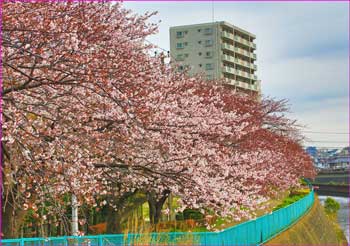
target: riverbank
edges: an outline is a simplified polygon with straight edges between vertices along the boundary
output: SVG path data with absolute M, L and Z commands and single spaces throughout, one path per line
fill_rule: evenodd
M 350 218 L 350 198 L 331 196 L 329 196 L 338 202 L 340 204 L 340 208 L 337 214 L 337 220 L 342 229 L 343 230 L 348 242 L 350 242 L 350 228 L 349 224 Z M 328 196 L 319 196 L 319 200 L 323 206 L 324 202 Z
M 315 202 L 311 210 L 294 225 L 290 228 L 276 237 L 264 244 L 265 245 L 299 245 L 303 244 L 312 245 L 348 245 L 346 238 L 338 223 L 331 218 L 325 213 L 323 208 L 317 196 L 315 196 Z

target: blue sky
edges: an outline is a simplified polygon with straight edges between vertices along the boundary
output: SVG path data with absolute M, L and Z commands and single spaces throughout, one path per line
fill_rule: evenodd
M 262 82 L 262 94 L 279 99 L 288 98 L 292 107 L 290 117 L 297 119 L 299 123 L 305 126 L 305 131 L 326 132 L 349 132 L 349 34 L 349 7 L 347 2 L 284 2 L 279 3 L 243 2 L 124 2 L 124 6 L 140 14 L 150 11 L 158 11 L 157 15 L 151 19 L 155 22 L 161 21 L 159 25 L 159 33 L 149 38 L 150 41 L 169 51 L 169 27 L 173 26 L 208 22 L 212 22 L 212 4 L 214 8 L 214 21 L 226 21 L 256 34 L 258 75 Z M 305 145 L 337 147 L 347 145 L 349 134 L 320 134 L 304 133 L 309 142 Z M 310 141 L 326 141 L 312 143 Z

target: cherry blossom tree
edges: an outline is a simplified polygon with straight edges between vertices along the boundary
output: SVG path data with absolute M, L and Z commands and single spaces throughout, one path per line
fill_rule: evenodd
M 176 72 L 148 54 L 152 46 L 144 43 L 145 38 L 156 31 L 156 25 L 145 23 L 153 13 L 137 16 L 122 8 L 120 4 L 100 3 L 12 3 L 4 3 L 3 30 L 3 138 L 4 162 L 2 168 L 4 176 L 3 195 L 5 199 L 4 214 L 6 223 L 11 224 L 11 216 L 30 208 L 36 210 L 44 205 L 51 215 L 64 214 L 65 201 L 61 198 L 67 194 L 75 194 L 81 204 L 92 206 L 108 206 L 109 211 L 108 232 L 120 232 L 122 222 L 132 209 L 148 200 L 153 214 L 151 222 L 158 223 L 164 201 L 170 193 L 181 198 L 184 207 L 209 208 L 220 214 L 236 217 L 251 216 L 248 209 L 255 209 L 275 188 L 283 189 L 296 184 L 299 176 L 314 175 L 311 162 L 297 143 L 295 124 L 281 114 L 286 110 L 284 103 L 267 99 L 260 102 L 254 98 L 238 95 L 218 81 L 210 84 L 198 76 L 191 78 Z M 49 209 L 44 203 L 49 200 L 56 201 Z M 9 230 L 4 235 L 12 235 Z
M 99 144 L 107 142 L 108 134 L 103 134 L 104 139 L 98 138 L 105 129 L 117 126 L 119 133 L 116 138 L 124 138 L 124 131 L 128 131 L 126 120 L 132 121 L 132 107 L 129 107 L 129 95 L 133 93 L 143 93 L 145 87 L 150 79 L 149 70 L 157 75 L 149 56 L 145 54 L 150 47 L 143 43 L 144 37 L 155 31 L 155 26 L 144 23 L 152 14 L 141 16 L 130 15 L 130 11 L 122 9 L 119 4 L 93 3 L 5 3 L 3 21 L 3 65 L 4 69 L 2 97 L 4 101 L 3 144 L 5 159 L 3 170 L 4 174 L 6 202 L 4 208 L 8 204 L 6 215 L 12 216 L 11 208 L 24 203 L 26 208 L 35 201 L 40 202 L 48 196 L 59 196 L 67 192 L 72 192 L 88 197 L 99 190 L 100 171 L 94 168 L 91 160 L 98 156 L 103 156 L 105 149 L 101 149 Z M 112 117 L 105 117 L 108 110 Z M 24 194 L 19 201 L 17 198 L 20 194 Z M 87 140 L 84 136 L 94 136 Z M 97 141 L 90 145 L 92 139 Z

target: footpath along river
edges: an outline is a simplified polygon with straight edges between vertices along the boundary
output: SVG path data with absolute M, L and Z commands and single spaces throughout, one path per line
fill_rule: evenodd
M 327 197 L 330 197 L 340 203 L 340 208 L 338 212 L 338 222 L 342 228 L 344 232 L 348 242 L 350 242 L 349 237 L 350 229 L 349 224 L 350 216 L 349 218 L 350 210 L 350 199 L 349 197 L 345 197 L 327 196 L 318 196 L 323 206 L 323 204 Z

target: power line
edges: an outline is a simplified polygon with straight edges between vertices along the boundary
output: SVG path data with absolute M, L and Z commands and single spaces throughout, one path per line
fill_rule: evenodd
M 310 147 L 314 147 L 318 149 L 342 149 L 346 147 L 347 146 L 313 146 L 315 145 L 311 146 L 307 146 L 303 145 L 304 148 Z
M 350 143 L 347 141 L 319 141 L 307 140 L 304 142 L 309 142 L 314 143 L 312 142 L 325 143 Z
M 345 134 L 349 135 L 350 133 L 344 132 L 328 132 L 314 131 L 300 131 L 305 133 L 320 134 Z
M 343 149 L 348 147 L 350 146 L 327 146 L 311 145 L 307 145 L 303 144 L 302 147 L 305 149 L 309 147 L 314 147 L 318 149 L 324 149 L 328 150 L 333 149 Z
M 157 49 L 160 49 L 166 52 L 167 52 L 169 51 L 157 45 L 146 39 L 145 40 L 145 41 L 155 46 L 156 46 Z

